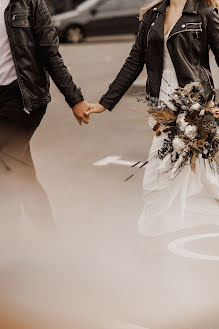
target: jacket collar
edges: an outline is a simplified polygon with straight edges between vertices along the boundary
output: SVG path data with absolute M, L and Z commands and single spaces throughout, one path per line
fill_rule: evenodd
M 200 4 L 198 0 L 187 0 L 186 4 L 184 8 L 183 13 L 197 14 L 198 13 L 198 9 L 199 5 Z
M 187 0 L 187 1 L 183 10 L 183 13 L 196 14 L 197 14 L 198 7 L 199 5 L 199 1 L 197 0 Z M 167 6 L 169 6 L 170 2 L 170 0 L 164 0 L 160 5 L 154 8 L 154 12 L 155 11 L 162 13 L 166 11 Z

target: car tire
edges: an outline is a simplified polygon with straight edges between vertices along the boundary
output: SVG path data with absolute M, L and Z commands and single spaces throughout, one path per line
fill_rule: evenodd
M 77 26 L 72 26 L 68 28 L 66 32 L 66 37 L 65 35 L 66 42 L 71 43 L 79 43 L 84 41 L 85 36 L 83 31 L 81 27 Z

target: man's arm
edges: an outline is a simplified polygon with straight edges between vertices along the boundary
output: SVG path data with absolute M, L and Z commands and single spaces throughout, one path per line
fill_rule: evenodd
M 34 25 L 34 33 L 37 45 L 38 45 L 39 49 L 40 60 L 47 70 L 56 85 L 60 91 L 65 97 L 67 104 L 72 108 L 75 115 L 80 124 L 83 122 L 88 123 L 88 117 L 86 117 L 86 112 L 89 108 L 88 104 L 85 102 L 80 88 L 77 88 L 76 84 L 73 81 L 72 77 L 64 63 L 62 58 L 59 52 L 59 38 L 55 27 L 52 21 L 50 13 L 48 8 L 44 0 L 35 0 Z

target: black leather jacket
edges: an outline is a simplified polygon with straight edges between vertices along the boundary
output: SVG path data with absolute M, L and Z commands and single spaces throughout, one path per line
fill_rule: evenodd
M 44 104 L 47 104 L 51 99 L 49 91 L 50 84 L 49 79 L 49 74 L 56 85 L 64 96 L 70 107 L 83 100 L 82 93 L 73 82 L 72 78 L 65 65 L 58 50 L 59 40 L 48 9 L 44 0 L 11 0 L 5 11 L 5 21 L 10 45 L 17 74 L 19 84 L 23 98 L 24 106 L 26 111 L 30 112 Z
M 209 47 L 211 48 L 216 58 L 217 63 L 219 67 L 219 18 L 217 9 L 204 4 L 201 0 L 188 0 L 183 11 L 182 16 L 172 30 L 168 38 L 167 45 L 175 68 L 178 81 L 180 87 L 184 87 L 188 83 L 194 81 L 198 81 L 202 84 L 204 101 L 210 99 L 215 93 L 215 91 L 209 64 Z M 169 4 L 169 0 L 164 0 L 161 4 L 151 9 L 145 14 L 141 23 L 137 37 L 129 56 L 115 80 L 110 86 L 108 92 L 101 98 L 100 103 L 109 110 L 112 110 L 139 75 L 146 63 L 148 76 L 146 88 L 147 92 L 152 96 L 159 97 L 163 70 L 164 42 L 164 23 L 166 8 Z

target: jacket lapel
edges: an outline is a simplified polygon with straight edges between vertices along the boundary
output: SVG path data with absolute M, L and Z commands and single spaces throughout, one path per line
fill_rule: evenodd
M 151 27 L 160 37 L 162 40 L 164 37 L 164 25 L 165 17 L 165 13 L 161 13 L 157 18 L 152 24 Z
M 199 2 L 198 0 L 187 0 L 181 17 L 172 29 L 170 33 L 169 38 L 174 34 L 183 31 L 185 27 L 184 25 L 185 21 L 185 17 L 184 16 L 185 14 L 189 14 L 196 15 L 198 10 Z M 164 38 L 164 25 L 166 12 L 166 8 L 170 5 L 170 0 L 164 0 L 159 6 L 154 8 L 154 11 L 156 11 L 160 14 L 157 18 L 152 24 L 151 28 L 158 33 L 161 39 L 163 40 Z
M 161 39 L 164 39 L 164 23 L 165 19 L 166 11 L 167 6 L 169 6 L 170 0 L 164 0 L 159 6 L 154 8 L 153 10 L 156 12 L 157 12 L 157 17 L 153 23 L 152 22 L 151 28 L 159 35 Z
M 196 0 L 187 0 L 186 4 L 183 11 L 183 14 L 187 13 L 190 14 L 197 14 L 198 7 L 200 3 L 200 1 Z
M 177 33 L 184 32 L 184 31 L 186 27 L 186 23 L 188 18 L 187 14 L 190 15 L 197 15 L 197 12 L 199 4 L 197 0 L 187 0 L 186 4 L 183 11 L 181 18 L 178 20 L 176 24 L 171 31 L 168 39 L 172 37 L 173 35 Z

